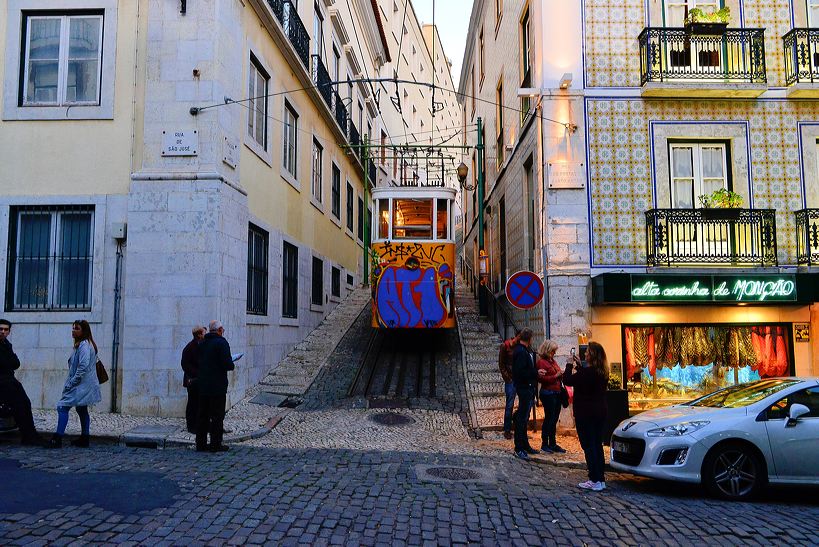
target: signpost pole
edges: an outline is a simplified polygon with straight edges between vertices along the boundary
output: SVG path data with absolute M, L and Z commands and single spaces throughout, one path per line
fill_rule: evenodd
M 484 231 L 484 201 L 485 197 L 484 193 L 485 185 L 484 158 L 483 125 L 481 117 L 478 117 L 477 122 L 477 191 L 478 213 L 478 241 L 479 255 L 485 250 Z M 482 276 L 478 292 L 479 308 L 479 315 L 484 316 L 488 316 L 488 300 L 485 291 L 489 290 L 487 286 L 482 284 L 486 278 Z

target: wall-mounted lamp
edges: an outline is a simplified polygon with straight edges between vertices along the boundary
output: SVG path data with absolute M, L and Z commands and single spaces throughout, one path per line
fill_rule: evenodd
M 569 88 L 572 82 L 573 77 L 572 73 L 564 73 L 559 83 L 559 88 L 563 90 L 565 90 Z
M 468 191 L 472 191 L 474 188 L 474 186 L 466 184 L 465 183 L 468 173 L 468 167 L 462 161 L 458 167 L 457 166 L 456 172 L 458 180 L 461 185 L 461 187 Z

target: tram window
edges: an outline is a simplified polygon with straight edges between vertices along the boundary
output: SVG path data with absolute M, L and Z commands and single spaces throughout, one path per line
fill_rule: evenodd
M 437 199 L 436 236 L 437 239 L 448 239 L 448 222 L 447 199 Z
M 393 200 L 393 239 L 411 239 L 428 240 L 432 239 L 432 199 L 421 199 L 397 198 Z
M 389 199 L 382 199 L 378 201 L 378 208 L 379 212 L 378 217 L 379 226 L 378 233 L 378 239 L 390 239 L 389 230 Z

